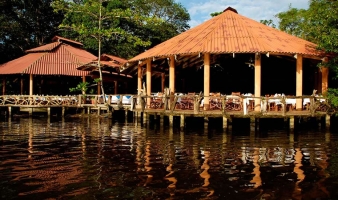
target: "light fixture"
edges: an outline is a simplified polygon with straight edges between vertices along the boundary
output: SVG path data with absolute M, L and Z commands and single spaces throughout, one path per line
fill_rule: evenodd
M 294 58 L 297 59 L 297 54 L 296 55 L 295 53 Z
M 201 57 L 201 53 L 199 53 L 198 57 L 200 58 Z
M 177 61 L 177 55 L 173 56 L 175 57 L 175 61 Z
M 153 57 L 153 61 L 155 61 L 155 57 Z
M 235 58 L 235 53 L 233 53 L 233 58 Z
M 266 56 L 269 57 L 269 52 L 268 53 L 267 51 Z
M 139 65 L 142 63 L 140 59 L 138 62 Z
M 260 59 L 260 53 L 256 53 L 255 55 L 255 59 L 258 60 Z

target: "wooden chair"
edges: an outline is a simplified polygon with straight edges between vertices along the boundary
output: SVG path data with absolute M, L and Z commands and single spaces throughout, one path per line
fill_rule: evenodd
M 211 93 L 210 96 L 210 109 L 221 109 L 222 107 L 221 95 L 220 93 Z
M 163 101 L 163 95 L 164 97 L 163 93 L 158 93 L 157 96 L 155 96 L 151 99 L 150 108 L 156 108 L 154 109 L 162 108 L 164 104 Z

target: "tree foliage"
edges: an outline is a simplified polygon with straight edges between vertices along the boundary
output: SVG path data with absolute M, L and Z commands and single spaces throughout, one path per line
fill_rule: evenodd
M 86 0 L 75 2 L 69 2 L 65 0 L 56 0 L 53 5 L 56 10 L 65 12 L 65 19 L 60 27 L 63 36 L 83 42 L 85 46 L 93 52 L 98 50 L 97 35 L 99 32 L 101 36 L 102 52 L 115 55 L 126 58 L 130 58 L 152 46 L 156 45 L 190 28 L 187 23 L 191 19 L 185 8 L 171 0 L 163 0 L 159 1 L 149 0 L 138 0 L 134 1 L 126 0 L 108 0 L 102 1 L 102 24 L 100 32 L 96 31 L 99 23 L 97 14 L 100 0 Z
M 50 40 L 56 33 L 63 17 L 61 13 L 55 13 L 50 5 L 53 0 L 0 0 L 0 52 L 2 56 L 0 58 L 0 64 L 23 55 L 25 50 L 39 46 Z

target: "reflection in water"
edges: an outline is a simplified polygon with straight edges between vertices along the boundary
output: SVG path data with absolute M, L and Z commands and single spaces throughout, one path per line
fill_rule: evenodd
M 330 153 L 338 138 L 330 132 L 320 132 L 288 133 L 281 131 L 270 132 L 261 137 L 251 133 L 239 135 L 220 132 L 211 129 L 206 133 L 204 128 L 200 131 L 180 131 L 159 126 L 159 130 L 133 123 L 113 123 L 108 119 L 97 118 L 67 119 L 26 119 L 22 119 L 0 122 L 1 143 L 0 148 L 0 172 L 2 176 L 0 187 L 6 192 L 1 196 L 6 199 L 16 198 L 21 199 L 35 198 L 40 199 L 65 199 L 90 196 L 96 199 L 118 198 L 123 199 L 202 199 L 206 198 L 219 199 L 257 199 L 268 198 L 297 199 L 334 198 L 328 187 L 327 179 L 330 175 L 327 169 L 330 165 Z

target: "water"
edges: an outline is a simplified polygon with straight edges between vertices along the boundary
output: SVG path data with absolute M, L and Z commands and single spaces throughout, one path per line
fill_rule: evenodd
M 106 118 L 52 119 L 37 119 L 21 118 L 0 121 L 0 179 L 1 199 L 151 199 L 338 199 L 336 176 L 338 175 L 337 134 L 317 129 L 305 129 L 292 134 L 283 129 L 268 129 L 262 133 L 241 131 L 224 133 L 216 128 L 205 130 L 199 128 L 189 128 L 185 132 L 158 125 L 148 127 L 135 123 L 113 122 Z

